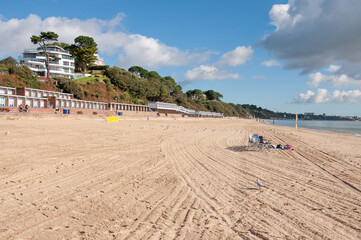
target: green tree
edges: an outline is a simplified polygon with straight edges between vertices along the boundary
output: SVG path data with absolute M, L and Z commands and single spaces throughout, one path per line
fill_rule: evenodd
M 76 71 L 84 72 L 87 70 L 87 66 L 93 63 L 93 62 L 98 58 L 94 55 L 97 54 L 97 49 L 98 51 L 97 45 L 93 38 L 88 36 L 78 36 L 74 41 L 75 43 L 69 46 L 69 50 L 71 54 L 75 59 Z
M 150 71 L 148 75 L 148 78 L 155 78 L 159 80 L 163 78 L 155 71 Z
M 129 68 L 128 71 L 132 73 L 137 75 L 138 77 L 147 78 L 149 77 L 149 73 L 148 70 L 141 68 L 143 67 L 137 66 L 133 66 Z
M 51 45 L 55 45 L 60 47 L 66 50 L 70 47 L 70 44 L 62 42 L 55 42 Z
M 220 100 L 220 98 L 223 98 L 223 95 L 218 92 L 216 92 L 213 90 L 207 90 L 209 91 L 205 91 L 204 93 L 206 96 L 208 101 L 209 100 Z
M 188 98 L 190 98 L 198 100 L 203 100 L 204 98 L 203 94 L 204 95 L 203 91 L 202 91 L 199 89 L 193 89 L 195 90 L 190 90 L 186 92 Z
M 165 88 L 167 87 L 161 86 L 160 87 L 160 97 L 165 97 L 169 96 L 169 93 L 167 89 Z
M 115 67 L 110 68 L 105 72 L 106 76 L 110 79 L 110 82 L 121 90 L 126 91 L 128 88 L 128 83 L 127 85 L 128 80 L 126 79 L 131 79 L 131 73 L 128 73 L 128 77 L 125 71 L 118 67 L 114 66 Z M 133 75 L 135 79 L 137 77 Z
M 12 74 L 16 74 L 18 78 L 24 82 L 26 86 L 31 88 L 35 88 L 39 89 L 40 87 L 40 82 L 38 81 L 38 77 L 35 75 L 34 77 L 33 73 L 29 67 L 25 65 L 17 66 L 19 65 L 10 65 L 9 68 L 9 73 Z
M 82 99 L 84 96 L 82 89 L 74 80 L 69 79 L 61 77 L 56 77 L 55 80 L 57 80 L 58 87 L 64 91 L 62 92 L 73 94 L 75 98 L 80 99 Z
M 175 90 L 176 86 L 177 85 L 175 81 L 172 77 L 168 76 L 165 77 L 161 79 L 160 79 L 162 83 L 166 85 L 171 93 Z
M 34 44 L 38 44 L 42 49 L 46 57 L 45 59 L 45 63 L 47 72 L 47 78 L 51 77 L 50 76 L 49 65 L 49 60 L 54 57 L 52 56 L 50 56 L 47 50 L 47 43 L 50 41 L 57 41 L 58 39 L 58 34 L 57 34 L 53 32 L 50 31 L 46 32 L 41 32 L 39 36 L 34 35 L 32 36 L 31 37 L 31 42 Z
M 17 65 L 18 63 L 18 61 L 12 57 L 10 56 L 1 60 L 0 61 L 0 65 L 9 66 L 13 65 Z
M 171 93 L 172 96 L 176 96 L 180 94 L 183 94 L 182 87 L 179 85 L 175 85 L 174 89 Z

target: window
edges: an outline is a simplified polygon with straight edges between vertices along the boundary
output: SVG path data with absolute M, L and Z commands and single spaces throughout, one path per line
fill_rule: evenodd
M 24 104 L 24 99 L 23 98 L 19 98 L 18 97 L 17 102 L 18 107 L 22 104 Z
M 0 106 L 5 106 L 5 97 L 1 96 L 0 97 Z
M 14 99 L 15 98 L 11 97 L 9 99 L 9 105 L 10 107 L 14 107 Z
M 36 53 L 24 53 L 24 58 L 36 58 Z

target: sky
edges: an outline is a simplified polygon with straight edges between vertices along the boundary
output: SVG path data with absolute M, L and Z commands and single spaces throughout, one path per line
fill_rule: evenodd
M 53 31 L 59 34 L 59 41 L 72 44 L 78 35 L 92 36 L 98 45 L 98 53 L 107 65 L 120 67 L 126 69 L 132 66 L 140 66 L 150 71 L 156 71 L 162 76 L 172 76 L 183 88 L 184 92 L 195 89 L 207 90 L 211 89 L 223 95 L 222 101 L 238 104 L 252 104 L 275 111 L 294 113 L 312 112 L 319 114 L 353 116 L 361 116 L 361 5 L 361 0 L 198 0 L 126 0 L 79 0 L 75 1 L 63 0 L 2 0 L 0 12 L 0 59 L 10 56 L 18 58 L 24 49 L 36 47 L 30 41 L 30 36 L 39 35 L 41 31 Z

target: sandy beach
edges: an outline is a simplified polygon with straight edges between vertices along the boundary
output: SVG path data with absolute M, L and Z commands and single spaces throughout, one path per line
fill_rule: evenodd
M 14 115 L 0 115 L 0 239 L 338 239 L 361 239 L 361 138 L 352 135 L 321 132 L 266 125 L 254 120 L 226 119 L 122 119 L 117 123 L 107 123 L 104 117 L 35 115 L 25 116 Z M 293 145 L 294 151 L 269 150 L 248 147 L 248 136 L 256 132 L 275 143 Z M 266 187 L 259 190 L 256 184 L 257 177 Z

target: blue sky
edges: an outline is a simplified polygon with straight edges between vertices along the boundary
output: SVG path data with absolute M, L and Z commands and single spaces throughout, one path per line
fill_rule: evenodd
M 224 95 L 223 101 L 244 104 L 253 104 L 276 111 L 297 113 L 310 112 L 332 115 L 360 115 L 361 91 L 361 15 L 361 0 L 229 0 L 225 1 L 205 0 L 194 1 L 186 0 L 123 1 L 107 0 L 98 1 L 38 0 L 3 0 L 0 14 L 0 58 L 11 56 L 18 57 L 24 48 L 32 48 L 29 37 L 44 31 L 54 31 L 60 35 L 59 41 L 72 43 L 75 37 L 82 35 L 92 36 L 98 44 L 100 56 L 105 60 L 105 64 L 118 66 L 126 69 L 136 64 L 150 70 L 155 70 L 163 76 L 171 75 L 182 86 L 184 91 L 197 88 L 204 90 L 212 89 Z

